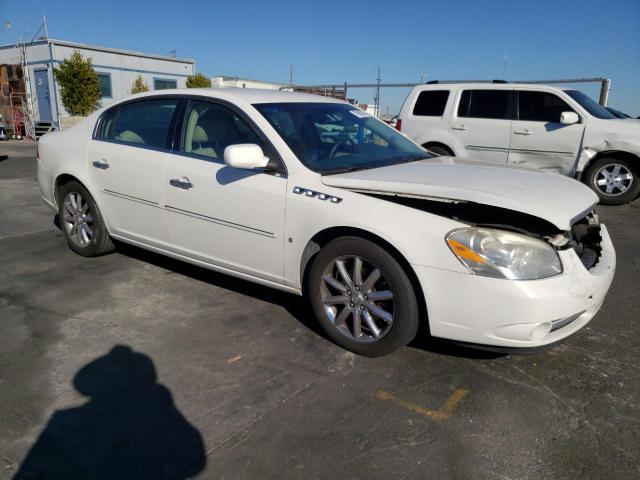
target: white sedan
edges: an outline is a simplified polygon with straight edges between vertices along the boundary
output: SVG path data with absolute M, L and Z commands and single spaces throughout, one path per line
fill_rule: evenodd
M 358 354 L 373 356 L 385 355 L 410 342 L 420 330 L 430 335 L 484 348 L 512 351 L 549 347 L 585 326 L 596 314 L 612 281 L 616 258 L 607 230 L 593 210 L 598 197 L 581 183 L 559 175 L 442 157 L 435 157 L 387 125 L 345 102 L 305 94 L 244 89 L 192 89 L 157 91 L 136 95 L 97 111 L 69 130 L 45 135 L 39 143 L 38 179 L 44 201 L 59 215 L 64 235 L 72 251 L 87 257 L 112 252 L 116 240 L 308 298 L 320 325 L 337 344 Z

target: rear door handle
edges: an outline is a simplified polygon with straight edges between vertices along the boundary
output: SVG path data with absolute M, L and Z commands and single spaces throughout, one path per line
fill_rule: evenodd
M 461 124 L 456 126 L 451 126 L 451 129 L 456 130 L 460 130 L 462 131 L 467 130 L 467 127 Z
M 174 187 L 179 188 L 186 190 L 191 188 L 194 186 L 193 185 L 187 177 L 182 177 L 179 179 L 170 179 L 169 184 Z
M 532 132 L 527 129 L 523 129 L 525 130 L 519 130 L 513 131 L 514 134 L 523 135 L 532 135 L 533 132 Z
M 99 169 L 104 170 L 108 169 L 110 165 L 109 164 L 105 159 L 102 159 L 98 161 L 93 161 L 92 164 L 94 167 Z

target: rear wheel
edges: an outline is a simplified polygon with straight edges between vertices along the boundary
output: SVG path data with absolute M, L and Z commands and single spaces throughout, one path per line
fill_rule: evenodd
M 114 249 L 114 245 L 108 233 L 99 210 L 94 200 L 84 186 L 74 180 L 62 185 L 59 190 L 59 218 L 65 238 L 70 248 L 77 254 L 88 257 L 97 256 L 110 252 Z
M 389 253 L 375 243 L 356 237 L 341 237 L 327 244 L 316 257 L 310 272 L 308 295 L 315 314 L 322 328 L 335 343 L 355 353 L 372 357 L 386 355 L 407 344 L 415 337 L 418 327 L 418 305 L 413 287 L 402 267 Z
M 632 163 L 625 159 L 613 158 L 612 157 L 596 159 L 586 170 L 584 176 L 584 182 L 593 189 L 599 197 L 602 204 L 613 205 L 619 205 L 631 202 L 637 197 L 640 192 L 640 180 L 638 177 L 637 171 Z
M 440 156 L 455 156 L 453 152 L 451 150 L 444 146 L 438 145 L 424 145 L 423 147 L 432 152 Z

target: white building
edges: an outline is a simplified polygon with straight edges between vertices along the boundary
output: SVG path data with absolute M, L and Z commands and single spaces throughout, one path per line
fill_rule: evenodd
M 53 74 L 53 69 L 77 50 L 86 58 L 90 58 L 99 77 L 102 96 L 102 105 L 106 105 L 128 95 L 135 79 L 140 75 L 151 89 L 185 88 L 187 76 L 195 74 L 195 60 L 170 57 L 51 39 L 44 39 L 32 43 L 26 47 L 26 62 L 31 89 L 33 111 L 36 121 L 52 122 L 59 128 L 60 117 L 69 116 L 61 104 L 59 89 Z M 0 66 L 5 71 L 18 72 L 23 75 L 22 68 L 22 49 L 20 45 L 0 45 Z M 16 89 L 17 82 L 11 82 L 12 89 Z M 25 82 L 20 82 L 23 87 Z
M 260 89 L 279 90 L 284 87 L 288 87 L 286 84 L 256 80 L 238 77 L 228 76 L 215 76 L 211 77 L 212 87 L 242 88 L 253 88 Z

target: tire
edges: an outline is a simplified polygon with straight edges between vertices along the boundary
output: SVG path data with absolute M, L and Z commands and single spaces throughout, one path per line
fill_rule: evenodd
M 451 156 L 451 157 L 455 156 L 453 152 L 449 149 L 446 147 L 437 145 L 433 145 L 431 146 L 425 145 L 424 148 L 425 148 L 431 152 L 436 154 L 440 156 Z
M 600 199 L 600 203 L 607 205 L 620 205 L 631 202 L 637 197 L 640 192 L 640 170 L 636 164 L 625 159 L 609 157 L 604 157 L 596 160 L 589 165 L 584 174 L 583 179 L 584 183 L 594 190 Z M 609 194 L 607 190 L 611 191 Z
M 81 256 L 90 257 L 102 255 L 113 251 L 115 247 L 109 235 L 100 212 L 93 198 L 83 185 L 76 181 L 70 181 L 59 187 L 59 221 L 69 248 Z
M 419 323 L 419 310 L 414 288 L 403 268 L 388 252 L 373 242 L 357 237 L 340 237 L 327 244 L 316 256 L 310 269 L 307 294 L 316 318 L 324 331 L 338 345 L 359 355 L 374 357 L 386 355 L 411 342 L 417 334 Z M 348 279 L 341 275 L 340 261 L 348 275 Z M 360 263 L 360 278 L 358 278 L 356 262 Z M 376 269 L 381 276 L 376 276 Z

